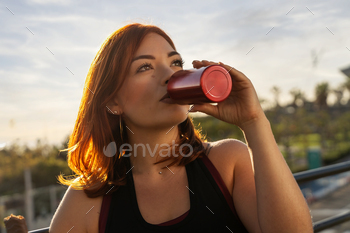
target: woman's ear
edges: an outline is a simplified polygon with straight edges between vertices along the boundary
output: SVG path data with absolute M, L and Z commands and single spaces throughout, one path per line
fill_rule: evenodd
M 119 106 L 116 99 L 112 99 L 114 100 L 109 101 L 106 106 L 106 109 L 108 113 L 115 115 L 121 115 L 122 113 L 122 111 L 120 105 Z

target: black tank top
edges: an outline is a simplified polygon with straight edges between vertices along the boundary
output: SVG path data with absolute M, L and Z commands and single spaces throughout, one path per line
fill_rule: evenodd
M 127 185 L 121 186 L 112 194 L 106 226 L 105 233 L 123 233 L 130 232 L 134 233 L 139 232 L 145 233 L 158 232 L 176 233 L 211 232 L 219 233 L 221 232 L 228 233 L 232 232 L 239 233 L 246 233 L 248 232 L 234 211 L 232 211 L 218 185 L 215 181 L 213 177 L 201 158 L 197 158 L 185 166 L 188 180 L 189 187 L 184 186 L 188 191 L 190 195 L 190 209 L 186 217 L 181 221 L 172 225 L 166 226 L 162 226 L 148 223 L 144 220 L 138 207 L 131 168 L 127 175 Z M 127 158 L 129 163 L 130 168 L 130 160 Z

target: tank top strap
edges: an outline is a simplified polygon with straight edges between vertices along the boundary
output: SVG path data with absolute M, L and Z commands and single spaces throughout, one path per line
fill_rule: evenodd
M 108 194 L 107 194 L 103 196 L 102 204 L 101 206 L 99 218 L 99 233 L 104 233 L 105 231 L 107 221 L 108 217 L 109 209 L 112 197 L 112 195 Z
M 225 199 L 229 206 L 232 212 L 237 216 L 237 213 L 235 208 L 234 205 L 232 197 L 229 191 L 220 174 L 211 161 L 207 156 L 208 155 L 205 155 L 201 158 L 204 164 L 211 174 L 219 188 L 222 194 L 224 195 Z

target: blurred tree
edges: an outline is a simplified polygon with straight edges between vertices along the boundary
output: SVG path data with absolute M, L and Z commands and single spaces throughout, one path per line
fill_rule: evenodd
M 290 93 L 293 99 L 292 98 L 292 102 L 291 105 L 295 108 L 296 108 L 303 105 L 305 97 L 302 91 L 298 88 L 295 88 L 291 89 L 289 93 Z
M 342 104 L 341 102 L 343 98 L 345 89 L 345 85 L 342 85 L 338 86 L 338 87 L 331 90 L 331 92 L 335 94 L 336 98 L 335 106 L 341 106 Z
M 350 77 L 348 77 L 344 83 L 344 88 L 346 88 L 350 94 Z M 350 104 L 350 95 L 347 103 L 348 104 Z
M 206 135 L 209 142 L 228 138 L 232 138 L 244 141 L 244 137 L 241 131 L 237 126 L 218 120 L 218 119 L 211 116 L 206 116 L 208 117 L 201 117 L 193 118 L 193 121 L 196 128 L 201 128 L 204 135 Z
M 275 107 L 278 108 L 280 107 L 279 99 L 281 92 L 280 88 L 276 86 L 273 86 L 271 89 L 272 95 L 273 93 L 275 103 Z
M 327 82 L 323 82 L 318 84 L 317 85 L 315 89 L 315 94 L 316 98 L 315 102 L 318 109 L 327 109 L 328 107 L 327 100 L 329 92 L 329 85 Z
M 327 152 L 328 147 L 327 142 L 327 138 L 328 140 L 331 136 L 332 137 L 330 129 L 330 120 L 331 122 L 330 114 L 328 111 L 324 110 L 321 110 L 314 112 L 313 122 L 312 122 L 315 127 L 316 131 L 316 133 L 318 133 L 320 137 L 320 143 L 321 151 L 322 155 L 325 155 Z
M 33 187 L 39 187 L 57 184 L 56 176 L 57 176 L 61 173 L 68 175 L 71 173 L 66 161 L 59 158 L 58 155 L 58 148 L 53 145 L 44 144 L 38 139 L 35 147 L 31 149 L 27 145 L 21 146 L 15 141 L 7 148 L 0 151 L 0 195 L 10 195 L 14 193 L 20 193 L 24 192 L 24 169 L 28 167 L 32 170 L 32 175 Z M 46 152 L 42 151 L 46 150 Z
M 346 142 L 350 142 L 350 112 L 346 112 L 340 116 L 337 120 L 336 129 L 337 127 L 337 132 L 339 132 L 340 133 L 342 138 L 341 139 Z

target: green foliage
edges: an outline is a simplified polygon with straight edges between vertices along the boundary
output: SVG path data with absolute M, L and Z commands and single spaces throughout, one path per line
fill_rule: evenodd
M 307 105 L 297 106 L 293 98 L 292 104 L 282 107 L 280 106 L 269 109 L 265 112 L 270 122 L 276 141 L 282 147 L 282 152 L 285 156 L 287 162 L 294 172 L 306 166 L 302 164 L 298 167 L 295 162 L 302 158 L 306 159 L 308 149 L 315 147 L 320 148 L 324 164 L 329 164 L 344 156 L 350 156 L 350 105 L 344 105 L 335 104 L 334 106 L 320 107 L 319 102 L 309 103 Z M 319 93 L 324 94 L 328 86 L 324 83 L 317 86 Z M 323 95 L 323 102 L 325 98 Z
M 234 138 L 239 140 L 244 141 L 244 137 L 241 131 L 237 126 L 218 120 L 218 119 L 211 116 L 207 116 L 205 117 L 201 117 L 193 118 L 193 120 L 194 124 L 197 129 L 202 129 L 203 134 L 207 136 L 208 141 L 215 141 L 227 138 Z
M 39 139 L 35 148 L 31 149 L 25 146 L 21 147 L 15 142 L 11 146 L 0 151 L 0 196 L 5 195 L 10 195 L 14 193 L 24 193 L 24 171 L 27 167 L 31 169 L 33 188 L 37 188 L 52 185 L 58 183 L 56 177 L 61 173 L 68 175 L 71 173 L 66 160 L 59 155 L 59 151 L 56 146 L 42 145 Z

